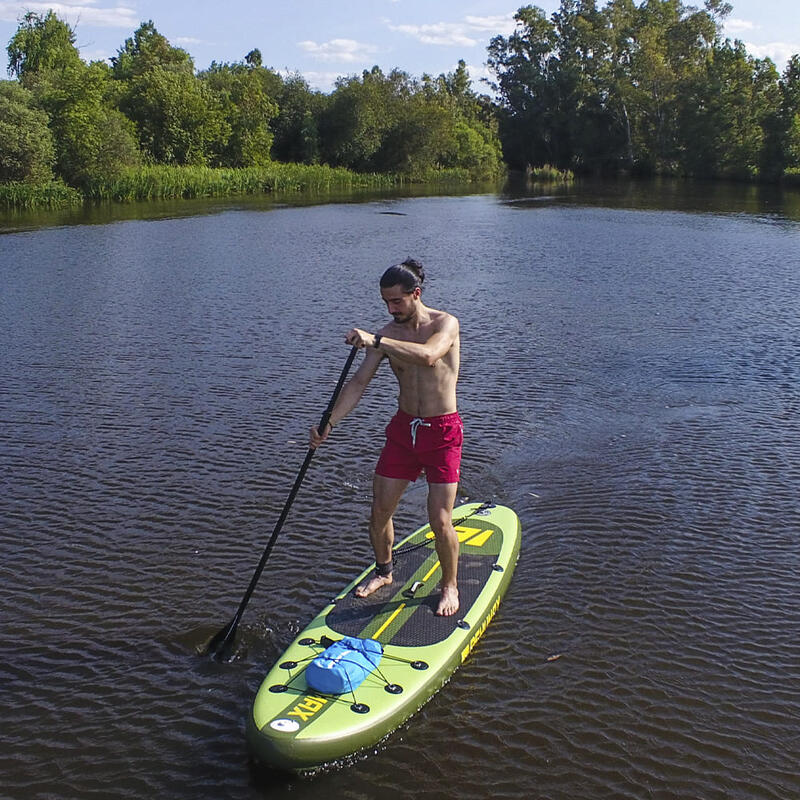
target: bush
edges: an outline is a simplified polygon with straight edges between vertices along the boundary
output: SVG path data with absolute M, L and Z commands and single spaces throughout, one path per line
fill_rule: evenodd
M 79 191 L 59 181 L 54 181 L 43 184 L 34 184 L 22 182 L 13 182 L 0 184 L 0 207 L 5 209 L 62 208 L 81 204 L 83 198 Z

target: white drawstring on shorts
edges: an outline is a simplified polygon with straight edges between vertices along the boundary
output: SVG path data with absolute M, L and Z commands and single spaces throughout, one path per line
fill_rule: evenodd
M 418 428 L 421 426 L 428 427 L 432 427 L 431 423 L 425 422 L 423 418 L 418 417 L 411 420 L 410 424 L 412 443 L 412 448 L 414 448 L 416 444 L 416 439 Z

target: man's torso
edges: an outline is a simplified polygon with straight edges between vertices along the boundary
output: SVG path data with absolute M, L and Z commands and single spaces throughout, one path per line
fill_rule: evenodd
M 432 366 L 415 364 L 396 358 L 389 357 L 390 364 L 399 384 L 398 407 L 411 416 L 430 417 L 453 413 L 457 410 L 456 389 L 460 363 L 460 341 L 457 335 L 449 351 Z M 384 330 L 385 335 L 391 338 L 420 343 L 424 343 L 452 317 L 445 312 L 429 309 L 432 319 L 415 330 L 400 324 L 390 323 Z

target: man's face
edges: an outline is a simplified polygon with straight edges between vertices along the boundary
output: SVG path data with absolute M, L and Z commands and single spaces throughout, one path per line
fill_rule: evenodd
M 387 310 L 397 323 L 404 323 L 410 321 L 417 314 L 417 304 L 420 294 L 420 289 L 416 288 L 411 292 L 406 292 L 400 284 L 391 287 L 381 288 L 381 295 L 387 307 Z

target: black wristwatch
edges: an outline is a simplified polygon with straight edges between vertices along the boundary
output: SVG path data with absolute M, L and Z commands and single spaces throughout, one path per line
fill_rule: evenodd
M 379 348 L 382 337 L 383 336 L 379 334 L 374 336 L 374 340 L 373 345 L 374 348 L 377 349 Z

